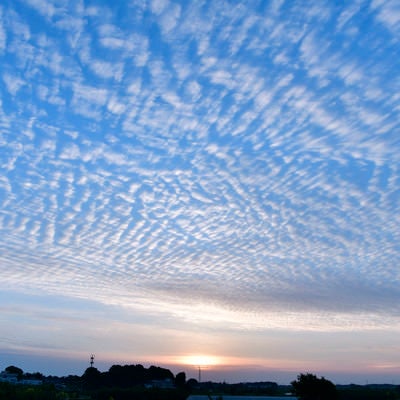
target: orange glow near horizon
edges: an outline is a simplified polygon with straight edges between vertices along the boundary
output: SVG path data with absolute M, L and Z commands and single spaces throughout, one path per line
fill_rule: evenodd
M 188 355 L 180 357 L 179 360 L 182 364 L 195 366 L 206 367 L 212 366 L 219 365 L 223 363 L 221 358 L 216 356 L 200 354 L 194 354 L 192 355 Z

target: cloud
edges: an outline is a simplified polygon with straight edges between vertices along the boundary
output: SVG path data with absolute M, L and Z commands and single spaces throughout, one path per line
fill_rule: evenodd
M 71 144 L 63 150 L 60 155 L 60 158 L 65 159 L 79 159 L 80 157 L 80 148 L 75 144 Z
M 118 19 L 114 7 L 58 8 L 39 1 L 27 2 L 47 20 L 34 28 L 25 12 L 3 5 L 2 81 L 6 90 L 2 103 L 1 165 L 5 173 L 0 182 L 0 190 L 5 199 L 0 222 L 2 265 L 7 266 L 2 287 L 15 287 L 18 292 L 63 293 L 70 298 L 85 300 L 90 292 L 97 303 L 131 310 L 132 315 L 155 315 L 203 327 L 210 321 L 221 329 L 228 324 L 244 330 L 291 329 L 329 331 L 389 328 L 391 319 L 398 330 L 397 273 L 399 221 L 398 216 L 397 120 L 399 99 L 396 80 L 386 77 L 393 64 L 394 45 L 383 46 L 389 33 L 378 30 L 367 52 L 368 34 L 359 29 L 349 34 L 360 12 L 356 5 L 330 8 L 272 3 L 268 11 L 250 7 L 233 7 L 220 3 L 182 5 L 176 2 L 152 1 L 146 11 L 126 8 L 127 19 Z M 387 6 L 374 2 L 371 13 L 381 22 Z M 8 26 L 3 15 L 16 13 L 18 23 Z M 392 31 L 396 23 L 385 21 Z
M 175 4 L 170 4 L 163 13 L 161 17 L 160 22 L 161 29 L 164 35 L 166 35 L 170 33 L 177 25 L 179 21 L 179 19 L 181 15 L 181 8 L 179 5 Z
M 106 47 L 108 48 L 115 49 L 122 49 L 126 47 L 126 41 L 122 39 L 111 37 L 102 37 L 100 40 L 101 44 Z
M 374 0 L 371 4 L 371 8 L 377 13 L 377 17 L 378 21 L 384 24 L 388 29 L 394 33 L 398 33 L 400 18 L 400 8 L 396 2 L 392 0 L 386 2 L 379 0 Z
M 3 11 L 1 7 L 0 10 L 0 52 L 3 52 L 5 49 L 6 45 L 7 37 L 3 22 Z
M 3 82 L 4 82 L 9 93 L 13 96 L 15 96 L 20 89 L 20 88 L 24 86 L 25 84 L 24 80 L 19 77 L 7 72 L 3 74 Z
M 102 78 L 110 79 L 114 79 L 117 81 L 121 81 L 122 76 L 123 72 L 123 64 L 118 64 L 106 62 L 91 60 L 90 65 L 90 69 L 97 75 Z
M 342 10 L 338 18 L 337 25 L 337 31 L 341 31 L 346 24 L 348 24 L 351 19 L 355 17 L 360 10 L 361 6 L 360 1 L 353 3 L 350 7 L 349 7 Z
M 167 8 L 169 3 L 168 0 L 152 0 L 151 3 L 151 8 L 152 12 L 158 15 L 159 15 Z

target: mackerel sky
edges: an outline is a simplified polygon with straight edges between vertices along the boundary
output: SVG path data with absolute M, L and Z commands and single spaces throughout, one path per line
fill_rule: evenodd
M 83 373 L 92 352 L 104 370 L 114 363 L 146 363 L 184 366 L 187 355 L 212 355 L 219 365 L 207 368 L 208 379 L 245 380 L 294 379 L 297 373 L 309 371 L 342 381 L 400 381 L 400 129 L 400 3 L 396 0 L 325 1 L 97 0 L 4 0 L 0 6 L 0 369 L 14 363 L 26 370 L 56 374 Z M 191 362 L 181 368 L 190 376 Z

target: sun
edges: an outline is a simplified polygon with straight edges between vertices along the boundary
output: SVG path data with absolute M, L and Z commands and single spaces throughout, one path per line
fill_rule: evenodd
M 194 354 L 192 355 L 188 355 L 180 357 L 180 360 L 183 364 L 188 365 L 203 367 L 213 366 L 216 365 L 221 364 L 221 361 L 219 357 L 211 355 L 198 354 Z

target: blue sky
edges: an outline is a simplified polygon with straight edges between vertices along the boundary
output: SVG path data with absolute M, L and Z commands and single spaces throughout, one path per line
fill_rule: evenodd
M 14 363 L 25 370 L 56 374 L 83 373 L 93 352 L 100 369 L 107 369 L 113 363 L 157 363 L 196 374 L 191 356 L 213 356 L 205 372 L 208 378 L 230 381 L 272 379 L 288 382 L 301 372 L 320 373 L 339 382 L 399 382 L 400 280 L 400 142 L 399 138 L 400 102 L 399 59 L 400 9 L 398 1 L 216 1 L 136 0 L 119 2 L 67 0 L 5 0 L 0 6 L 0 305 L 0 369 Z

